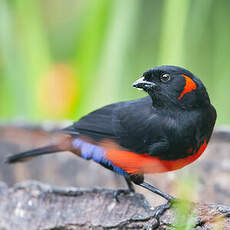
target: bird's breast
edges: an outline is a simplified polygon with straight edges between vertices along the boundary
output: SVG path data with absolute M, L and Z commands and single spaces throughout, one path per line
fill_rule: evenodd
M 106 156 L 106 158 L 110 161 L 117 167 L 121 168 L 126 172 L 130 174 L 143 173 L 161 173 L 176 170 L 182 168 L 187 165 L 199 158 L 204 151 L 207 146 L 207 144 L 205 140 L 198 150 L 193 154 L 187 157 L 179 159 L 173 160 L 164 160 L 157 158 L 159 157 L 152 156 L 145 154 L 137 154 L 133 152 L 124 151 L 115 149 L 107 149 Z
M 181 168 L 191 163 L 200 157 L 200 156 L 204 151 L 208 143 L 205 140 L 197 151 L 184 158 L 173 160 L 163 160 L 158 157 L 145 154 L 139 154 L 123 149 L 118 145 L 114 143 L 107 141 L 102 142 L 104 143 L 93 144 L 79 138 L 73 139 L 73 148 L 78 151 L 79 155 L 85 159 L 89 160 L 91 159 L 96 162 L 101 164 L 111 169 L 117 173 L 123 175 L 129 174 L 150 173 L 161 173 L 176 170 Z M 187 152 L 192 151 L 191 149 Z

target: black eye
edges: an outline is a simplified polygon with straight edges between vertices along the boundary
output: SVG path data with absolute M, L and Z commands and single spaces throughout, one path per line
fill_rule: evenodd
M 161 75 L 160 79 L 162 82 L 166 82 L 170 80 L 170 75 L 168 74 L 165 74 Z

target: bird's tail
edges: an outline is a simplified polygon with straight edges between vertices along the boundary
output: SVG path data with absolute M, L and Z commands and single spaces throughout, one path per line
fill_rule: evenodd
M 20 162 L 28 160 L 32 158 L 40 155 L 51 154 L 51 153 L 63 151 L 63 149 L 59 149 L 61 148 L 57 145 L 51 145 L 47 146 L 30 150 L 13 155 L 7 157 L 6 162 L 7 163 L 11 164 L 12 163 Z
M 26 161 L 34 157 L 36 157 L 42 155 L 50 154 L 58 152 L 67 151 L 71 151 L 72 149 L 72 143 L 73 137 L 68 134 L 58 133 L 57 135 L 53 136 L 53 143 L 39 148 L 33 149 L 23 152 L 13 155 L 7 157 L 5 161 L 5 162 L 10 164 L 13 163 Z

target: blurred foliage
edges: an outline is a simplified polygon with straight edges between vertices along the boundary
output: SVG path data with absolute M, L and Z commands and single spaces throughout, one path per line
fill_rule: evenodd
M 172 225 L 174 230 L 191 230 L 200 228 L 197 225 L 201 219 L 203 215 L 207 218 L 208 214 L 203 213 L 199 213 L 196 207 L 194 202 L 199 203 L 204 201 L 200 199 L 200 197 L 198 185 L 199 185 L 198 179 L 198 175 L 195 171 L 193 174 L 187 172 L 182 175 L 178 177 L 176 182 L 174 185 L 174 190 L 178 199 L 173 202 L 172 207 L 175 216 L 174 221 Z M 216 230 L 223 230 L 224 216 L 220 215 L 220 216 L 216 215 L 211 221 L 214 227 L 211 229 Z
M 198 178 L 194 175 L 189 174 L 183 174 L 183 176 L 180 176 L 175 184 L 176 197 L 179 197 L 179 201 L 178 199 L 175 203 L 174 202 L 172 208 L 174 209 L 175 217 L 175 221 L 174 225 L 176 230 L 190 230 L 194 229 L 194 228 L 197 223 L 197 216 L 194 209 L 194 203 L 190 202 L 192 201 L 197 201 L 199 200 L 198 187 Z
M 230 67 L 229 62 L 230 52 L 230 28 L 228 24 L 230 5 L 228 0 L 217 1 L 211 0 L 125 0 L 0 0 L 0 9 L 0 118 L 5 120 L 20 118 L 32 120 L 51 119 L 76 119 L 88 112 L 103 105 L 117 101 L 136 98 L 144 96 L 131 87 L 131 83 L 150 67 L 161 64 L 174 64 L 184 66 L 193 72 L 203 80 L 207 87 L 212 100 L 218 111 L 218 124 L 230 123 L 230 108 L 228 98 Z

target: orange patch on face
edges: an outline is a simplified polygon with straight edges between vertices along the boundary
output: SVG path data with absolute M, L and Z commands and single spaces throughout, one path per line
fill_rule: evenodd
M 181 94 L 178 98 L 179 101 L 186 93 L 191 92 L 191 91 L 196 89 L 197 87 L 195 83 L 192 79 L 187 76 L 183 74 L 180 76 L 183 76 L 185 79 L 185 83 L 186 81 L 183 92 Z
M 187 157 L 182 159 L 172 160 L 160 160 L 159 158 L 147 155 L 148 154 L 137 154 L 133 152 L 124 151 L 124 150 L 111 149 L 107 149 L 106 158 L 112 162 L 115 166 L 120 168 L 130 174 L 147 173 L 159 173 L 171 171 L 179 169 L 191 163 L 200 157 L 200 156 L 204 151 L 207 146 L 207 144 L 205 140 L 204 142 L 196 153 Z

